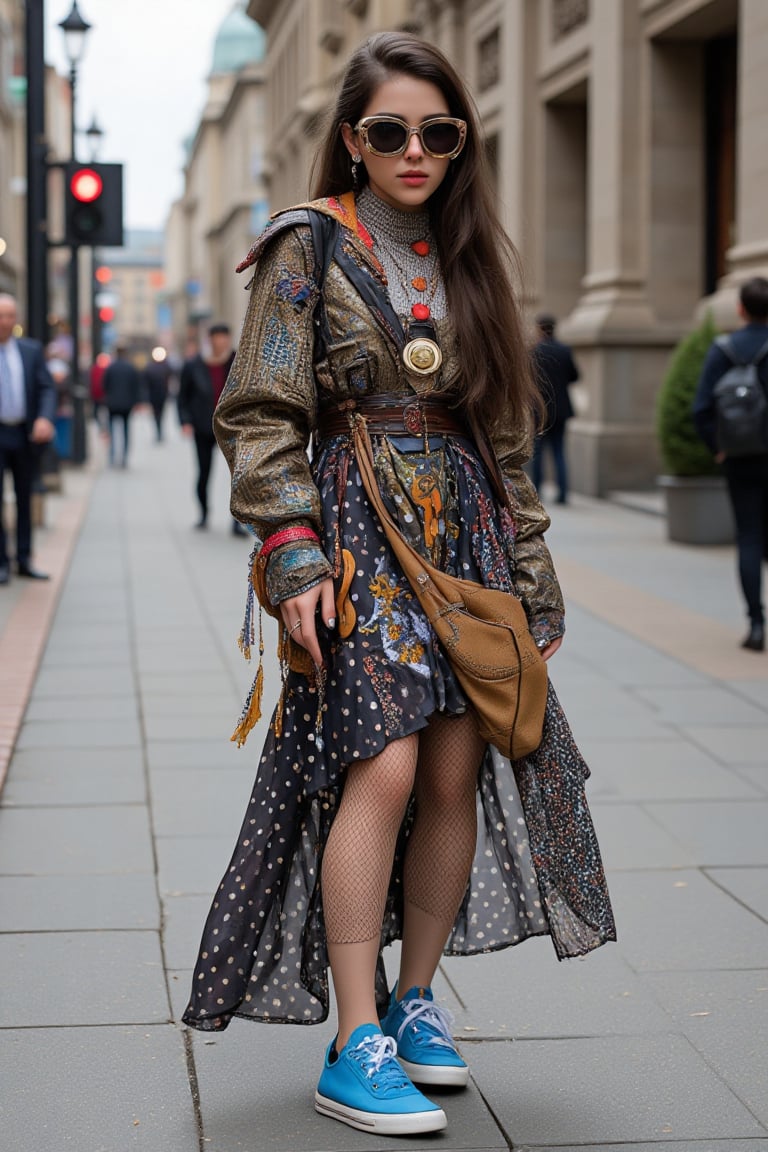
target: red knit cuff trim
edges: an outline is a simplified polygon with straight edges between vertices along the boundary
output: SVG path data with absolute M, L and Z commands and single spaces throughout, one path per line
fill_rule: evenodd
M 281 530 L 271 535 L 264 541 L 260 553 L 260 559 L 266 559 L 270 553 L 282 544 L 291 543 L 300 540 L 313 540 L 319 543 L 319 537 L 312 529 L 302 526 L 296 526 Z

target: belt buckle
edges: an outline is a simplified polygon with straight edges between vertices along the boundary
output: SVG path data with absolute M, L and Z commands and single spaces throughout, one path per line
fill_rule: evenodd
M 403 409 L 402 417 L 404 429 L 413 436 L 421 437 L 425 434 L 426 422 L 420 403 L 416 401 L 409 404 Z

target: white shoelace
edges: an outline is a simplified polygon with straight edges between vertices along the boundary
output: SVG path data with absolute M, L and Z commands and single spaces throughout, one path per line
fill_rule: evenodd
M 360 1053 L 360 1058 L 365 1058 L 366 1068 L 366 1074 L 369 1078 L 381 1071 L 385 1062 L 396 1057 L 396 1043 L 392 1038 L 382 1035 L 372 1035 L 364 1038 L 352 1051 Z M 403 1076 L 396 1064 L 391 1071 L 397 1069 L 399 1076 Z
M 452 1036 L 453 1015 L 447 1010 L 428 1000 L 420 998 L 413 998 L 401 1004 L 406 1015 L 397 1032 L 397 1041 L 401 1039 L 403 1033 L 407 1027 L 423 1017 L 425 1022 L 437 1031 L 441 1035 L 431 1038 L 429 1042 L 456 1049 Z

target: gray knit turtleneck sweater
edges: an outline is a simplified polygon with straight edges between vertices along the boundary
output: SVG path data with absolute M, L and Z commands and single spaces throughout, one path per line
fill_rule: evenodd
M 429 305 L 432 320 L 438 321 L 445 318 L 447 309 L 444 287 L 438 261 L 437 249 L 431 229 L 429 213 L 426 208 L 415 212 L 397 209 L 384 202 L 367 187 L 355 198 L 358 216 L 374 241 L 373 251 L 386 273 L 390 298 L 393 308 L 402 319 L 412 319 L 411 306 L 417 302 Z M 426 240 L 431 245 L 428 256 L 417 255 L 410 246 L 413 242 Z M 422 276 L 427 282 L 426 290 L 420 291 L 413 287 L 411 280 Z

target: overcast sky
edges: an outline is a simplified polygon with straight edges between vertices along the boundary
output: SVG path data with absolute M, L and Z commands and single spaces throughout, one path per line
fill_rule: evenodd
M 127 227 L 163 227 L 170 203 L 182 192 L 183 140 L 195 130 L 204 104 L 216 30 L 232 6 L 232 0 L 77 0 L 82 17 L 92 25 L 78 74 L 77 103 L 78 128 L 86 129 L 94 114 L 105 134 L 99 156 L 100 160 L 125 163 L 125 216 Z M 61 72 L 68 73 L 62 33 L 57 24 L 69 14 L 72 0 L 46 0 L 46 60 Z M 89 145 L 84 136 L 78 140 L 78 159 L 90 159 Z

